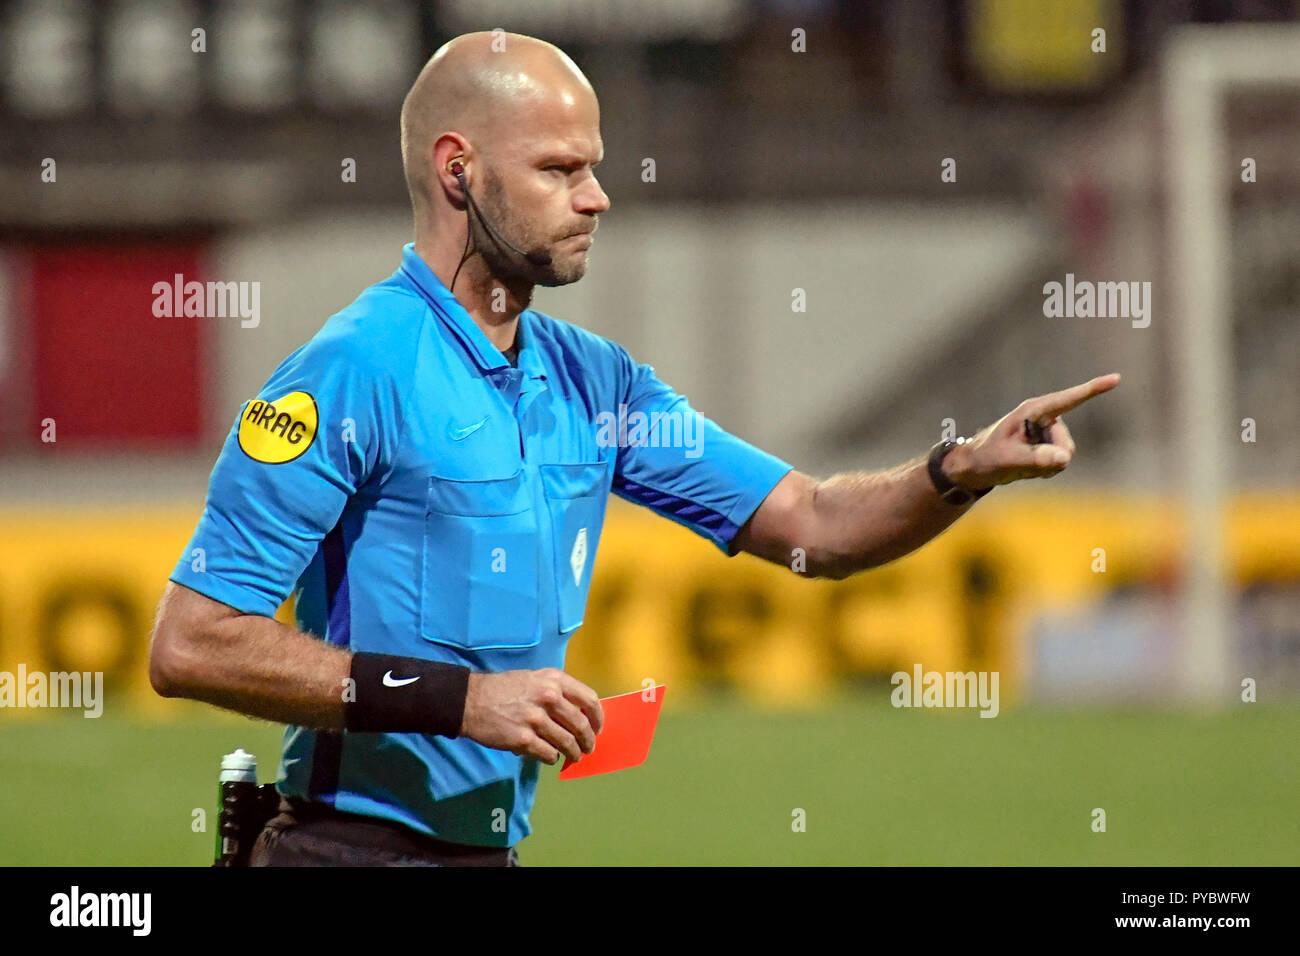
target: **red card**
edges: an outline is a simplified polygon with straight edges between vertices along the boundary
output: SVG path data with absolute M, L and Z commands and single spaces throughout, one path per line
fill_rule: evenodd
M 657 686 L 601 699 L 602 711 L 604 720 L 601 732 L 595 737 L 595 749 L 576 763 L 566 759 L 559 775 L 561 780 L 590 776 L 635 767 L 645 762 L 649 751 L 662 704 L 665 685 Z

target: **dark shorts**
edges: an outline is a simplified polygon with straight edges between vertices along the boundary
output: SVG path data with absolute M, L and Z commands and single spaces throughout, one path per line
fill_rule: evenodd
M 249 866 L 519 866 L 516 849 L 472 846 L 439 840 L 394 822 L 339 812 L 325 805 L 281 798 L 279 815 L 267 822 L 251 852 Z

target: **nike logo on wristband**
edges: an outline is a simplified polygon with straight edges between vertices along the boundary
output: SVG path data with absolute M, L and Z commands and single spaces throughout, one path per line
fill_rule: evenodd
M 419 680 L 421 675 L 403 679 L 394 679 L 391 669 L 382 676 L 382 682 L 385 686 L 392 687 L 397 687 L 404 686 Z

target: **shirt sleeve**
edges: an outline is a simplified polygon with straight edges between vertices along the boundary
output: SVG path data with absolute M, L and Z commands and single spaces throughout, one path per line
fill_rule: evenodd
M 612 417 L 609 426 L 618 428 L 617 449 L 613 491 L 624 499 L 649 508 L 712 541 L 729 557 L 737 553 L 732 539 L 792 465 L 722 429 L 718 424 L 692 409 L 687 399 L 657 378 L 651 366 L 637 363 L 620 348 L 629 384 L 617 415 Z
M 389 462 L 397 440 L 397 391 L 393 378 L 371 358 L 337 337 L 320 336 L 287 357 L 256 396 L 243 405 L 213 469 L 205 506 L 192 539 L 169 579 L 245 613 L 272 616 L 291 592 L 325 536 L 336 526 L 349 498 Z

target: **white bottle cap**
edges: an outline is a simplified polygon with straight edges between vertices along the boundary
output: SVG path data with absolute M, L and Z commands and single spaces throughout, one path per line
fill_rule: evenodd
M 242 748 L 223 756 L 221 765 L 220 782 L 257 782 L 257 760 L 256 755 L 245 752 Z

